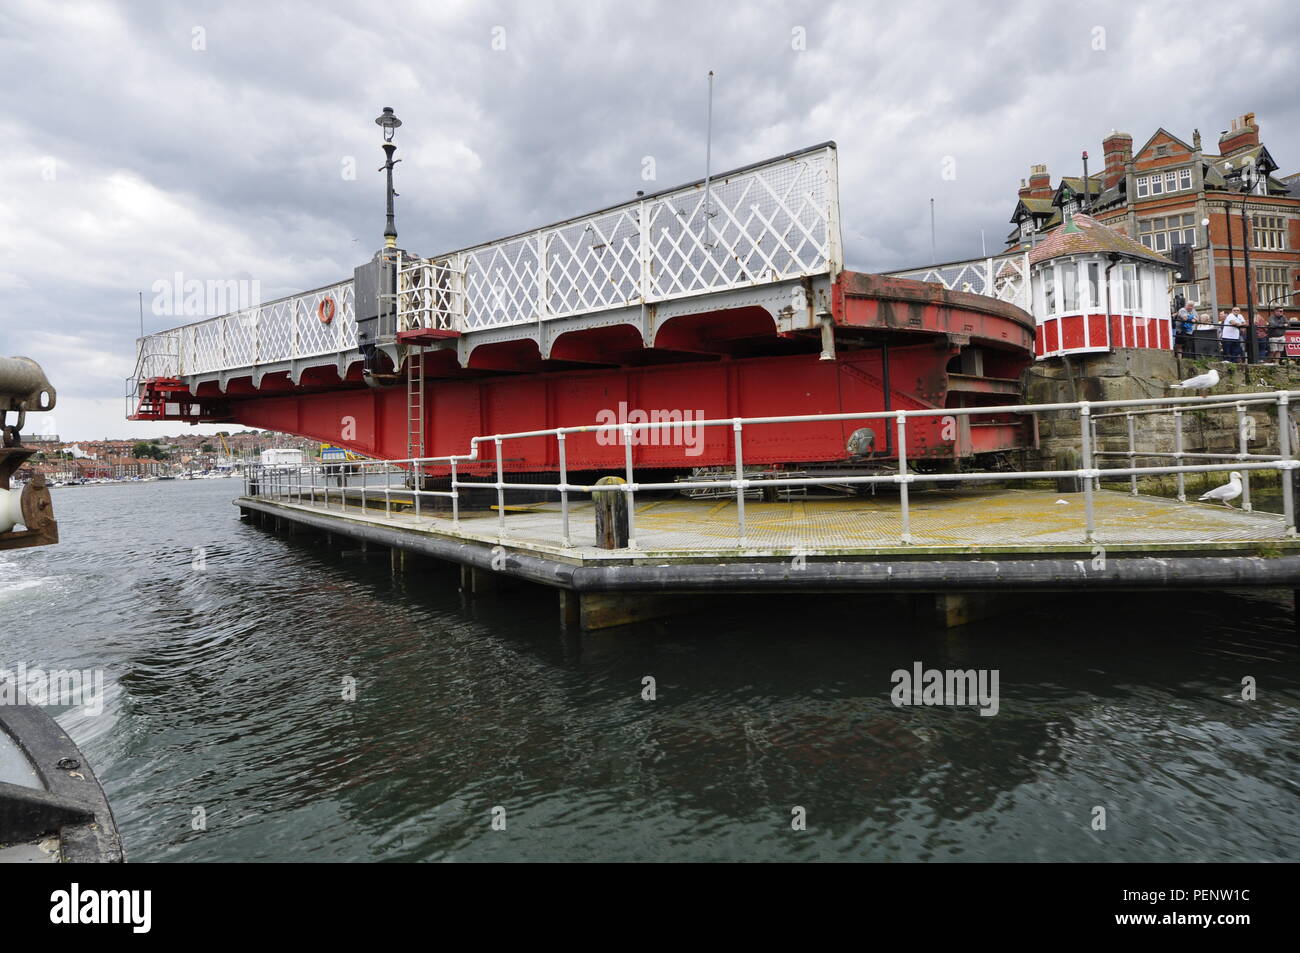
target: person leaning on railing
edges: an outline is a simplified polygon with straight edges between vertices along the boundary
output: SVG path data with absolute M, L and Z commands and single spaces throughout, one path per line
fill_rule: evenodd
M 1254 327 L 1253 342 L 1255 349 L 1256 360 L 1261 363 L 1267 361 L 1269 346 L 1269 322 L 1267 316 L 1260 312 L 1256 312 L 1254 319 Z
M 1235 307 L 1223 320 L 1220 330 L 1220 338 L 1225 359 L 1233 361 L 1244 361 L 1245 353 L 1243 349 L 1243 337 L 1248 328 L 1248 324 L 1239 307 Z
M 1288 322 L 1282 307 L 1276 307 L 1268 319 L 1267 329 L 1269 350 L 1269 357 L 1276 362 L 1281 363 L 1286 358 L 1285 338 Z
M 1196 319 L 1194 309 L 1191 305 L 1185 305 L 1176 312 L 1173 320 L 1175 335 L 1175 352 L 1179 355 L 1195 355 L 1194 334 L 1196 327 Z

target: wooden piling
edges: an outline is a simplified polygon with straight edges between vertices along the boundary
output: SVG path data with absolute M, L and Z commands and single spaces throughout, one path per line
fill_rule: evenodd
M 596 547 L 603 549 L 620 549 L 628 547 L 629 533 L 627 499 L 626 493 L 620 490 L 609 489 L 592 491 L 595 517 Z M 620 486 L 625 484 L 624 479 L 614 476 L 607 476 L 598 480 L 595 486 Z

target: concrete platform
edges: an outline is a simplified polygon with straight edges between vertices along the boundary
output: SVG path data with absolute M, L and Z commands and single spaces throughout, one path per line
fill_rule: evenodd
M 746 502 L 746 539 L 738 548 L 735 500 L 696 501 L 679 497 L 636 502 L 634 550 L 604 550 L 595 548 L 594 510 L 589 500 L 574 501 L 570 507 L 570 547 L 563 546 L 559 503 L 507 506 L 505 539 L 499 537 L 497 509 L 463 512 L 458 526 L 448 513 L 415 517 L 410 494 L 395 488 L 391 493 L 391 513 L 384 515 L 382 494 L 364 510 L 357 502 L 341 509 L 336 490 L 329 507 L 281 503 L 277 505 L 419 533 L 529 549 L 573 562 L 621 563 L 668 559 L 676 561 L 724 557 L 885 555 L 896 558 L 927 556 L 957 557 L 974 553 L 1033 554 L 1090 552 L 1095 546 L 1084 542 L 1083 494 L 1001 488 L 917 491 L 911 493 L 911 544 L 902 544 L 898 498 L 894 494 L 852 499 L 798 500 L 778 503 Z M 1261 544 L 1300 549 L 1300 541 L 1288 538 L 1282 515 L 1103 490 L 1095 494 L 1096 543 L 1116 551 L 1207 553 L 1253 551 Z
M 743 548 L 736 547 L 735 501 L 645 500 L 636 504 L 636 549 L 604 550 L 594 547 L 594 516 L 589 502 L 575 503 L 570 512 L 571 546 L 563 546 L 558 503 L 508 507 L 502 538 L 496 510 L 465 513 L 457 526 L 448 514 L 413 514 L 409 492 L 390 491 L 391 513 L 384 514 L 382 495 L 366 510 L 355 502 L 341 509 L 336 491 L 331 507 L 246 496 L 235 501 L 247 518 L 284 530 L 325 532 L 392 549 L 397 569 L 409 552 L 459 564 L 466 593 L 492 593 L 502 581 L 524 581 L 560 589 L 561 618 L 588 630 L 671 612 L 671 598 L 733 592 L 864 592 L 926 595 L 927 603 L 917 611 L 952 626 L 1007 610 L 1006 597 L 1031 591 L 1300 587 L 1300 540 L 1287 535 L 1282 516 L 1105 491 L 1095 494 L 1097 543 L 1083 542 L 1083 496 L 1036 490 L 947 490 L 913 494 L 912 545 L 901 544 L 897 498 L 887 497 L 746 504 L 748 537 Z

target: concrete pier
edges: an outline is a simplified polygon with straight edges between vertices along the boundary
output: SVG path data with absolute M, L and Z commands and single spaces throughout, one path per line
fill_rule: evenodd
M 634 506 L 635 547 L 604 549 L 596 545 L 595 511 L 587 501 L 570 507 L 571 546 L 563 543 L 558 503 L 509 508 L 502 537 L 496 510 L 414 515 L 413 501 L 396 491 L 373 507 L 334 499 L 329 506 L 244 496 L 235 501 L 244 516 L 265 525 L 319 532 L 391 549 L 394 570 L 401 571 L 413 554 L 460 565 L 462 591 L 490 598 L 505 585 L 532 584 L 557 590 L 561 624 L 589 631 L 698 608 L 718 593 L 848 592 L 905 595 L 917 625 L 951 627 L 1015 609 L 1018 595 L 1030 592 L 1187 589 L 1300 586 L 1300 540 L 1287 534 L 1282 516 L 1103 490 L 1096 493 L 1096 532 L 1092 543 L 1082 542 L 1082 507 L 1077 496 L 1056 490 L 981 489 L 914 493 L 908 545 L 901 542 L 896 497 L 746 503 L 746 539 L 738 545 L 733 501 L 694 501 L 678 497 L 640 500 Z

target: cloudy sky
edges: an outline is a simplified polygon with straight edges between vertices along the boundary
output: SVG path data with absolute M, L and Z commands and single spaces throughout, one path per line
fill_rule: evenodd
M 1265 142 L 1285 174 L 1300 169 L 1300 102 L 1296 95 L 1300 10 L 1294 3 L 1016 2 L 595 2 L 207 3 L 3 1 L 0 16 L 0 353 L 39 359 L 60 393 L 57 412 L 27 428 L 77 438 L 175 433 L 179 426 L 123 422 L 123 380 L 133 368 L 138 291 L 144 290 L 147 331 L 179 323 L 154 309 L 152 288 L 159 279 L 257 280 L 264 300 L 345 277 L 381 243 L 384 220 L 377 113 L 388 104 L 399 114 L 398 225 L 403 247 L 429 255 L 519 231 L 703 176 L 708 70 L 715 70 L 714 170 L 727 169 L 829 139 L 838 142 L 844 242 L 848 267 L 871 271 L 928 263 L 931 257 L 929 199 L 935 198 L 939 259 L 978 256 L 983 229 L 990 251 L 1002 246 L 1019 181 L 1032 163 L 1046 162 L 1052 174 L 1079 174 L 1083 148 L 1101 165 L 1101 138 L 1114 127 L 1132 134 L 1138 147 L 1161 125 L 1187 140 L 1199 126 L 1209 150 L 1233 117 L 1254 110 Z M 645 156 L 654 157 L 655 183 L 641 180 Z

